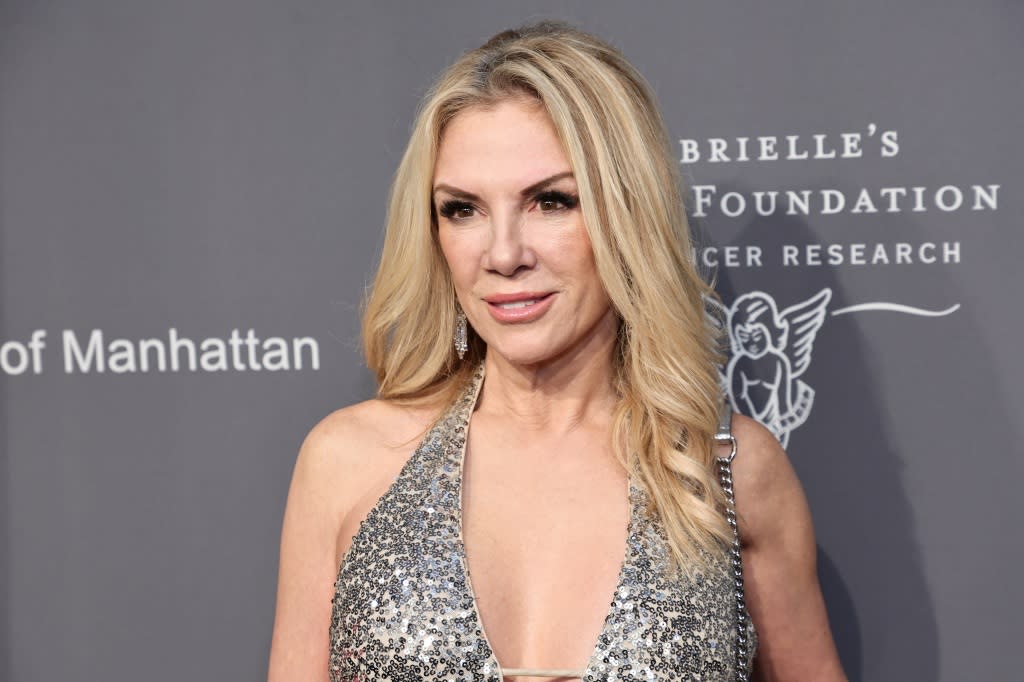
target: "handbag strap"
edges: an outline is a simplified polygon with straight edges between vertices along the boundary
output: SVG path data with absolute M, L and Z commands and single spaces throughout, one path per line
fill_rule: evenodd
M 729 448 L 729 455 L 716 457 L 719 482 L 726 496 L 725 516 L 732 531 L 733 539 L 729 551 L 731 560 L 735 591 L 737 637 L 736 642 L 736 682 L 748 682 L 749 678 L 747 670 L 748 656 L 748 618 L 745 601 L 744 584 L 735 496 L 732 477 L 731 464 L 737 453 L 737 442 L 731 431 L 732 411 L 730 401 L 726 395 L 720 412 L 718 429 L 714 437 L 716 445 Z

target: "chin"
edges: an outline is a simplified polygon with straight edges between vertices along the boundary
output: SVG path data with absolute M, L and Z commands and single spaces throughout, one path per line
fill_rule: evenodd
M 494 353 L 510 364 L 521 366 L 535 366 L 553 360 L 562 354 L 561 349 L 555 348 L 546 343 L 500 343 L 488 344 L 488 353 Z

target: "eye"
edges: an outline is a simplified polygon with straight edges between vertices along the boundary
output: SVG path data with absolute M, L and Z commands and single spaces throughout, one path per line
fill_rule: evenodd
M 549 190 L 538 194 L 535 198 L 535 205 L 543 213 L 551 213 L 566 210 L 574 209 L 578 204 L 578 197 L 564 192 L 553 190 Z
M 464 201 L 456 200 L 447 200 L 439 207 L 439 214 L 449 220 L 456 221 L 470 219 L 475 213 L 475 208 L 470 204 Z

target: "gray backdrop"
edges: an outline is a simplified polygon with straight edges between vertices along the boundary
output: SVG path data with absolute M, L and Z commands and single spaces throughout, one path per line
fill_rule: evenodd
M 566 18 L 616 43 L 648 77 L 659 95 L 689 183 L 701 187 L 695 226 L 710 261 L 735 259 L 715 275 L 727 307 L 752 291 L 780 317 L 767 354 L 741 347 L 728 378 L 735 386 L 760 382 L 761 400 L 743 404 L 774 422 L 806 487 L 818 529 L 820 572 L 840 653 L 852 680 L 1019 680 L 1022 434 L 1021 295 L 1022 5 L 1016 1 L 819 3 L 448 2 L 444 3 L 201 0 L 4 1 L 0 6 L 0 476 L 4 512 L 0 532 L 0 678 L 7 680 L 257 680 L 264 676 L 273 611 L 280 520 L 294 454 L 305 432 L 321 415 L 373 392 L 358 350 L 357 310 L 379 249 L 387 186 L 405 142 L 416 103 L 435 75 L 457 55 L 502 28 L 545 17 Z M 793 408 L 769 410 L 786 388 Z

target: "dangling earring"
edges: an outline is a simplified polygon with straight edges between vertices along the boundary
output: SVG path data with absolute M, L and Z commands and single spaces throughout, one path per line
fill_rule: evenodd
M 463 359 L 468 347 L 467 317 L 460 307 L 457 312 L 454 336 L 454 346 L 460 360 Z

